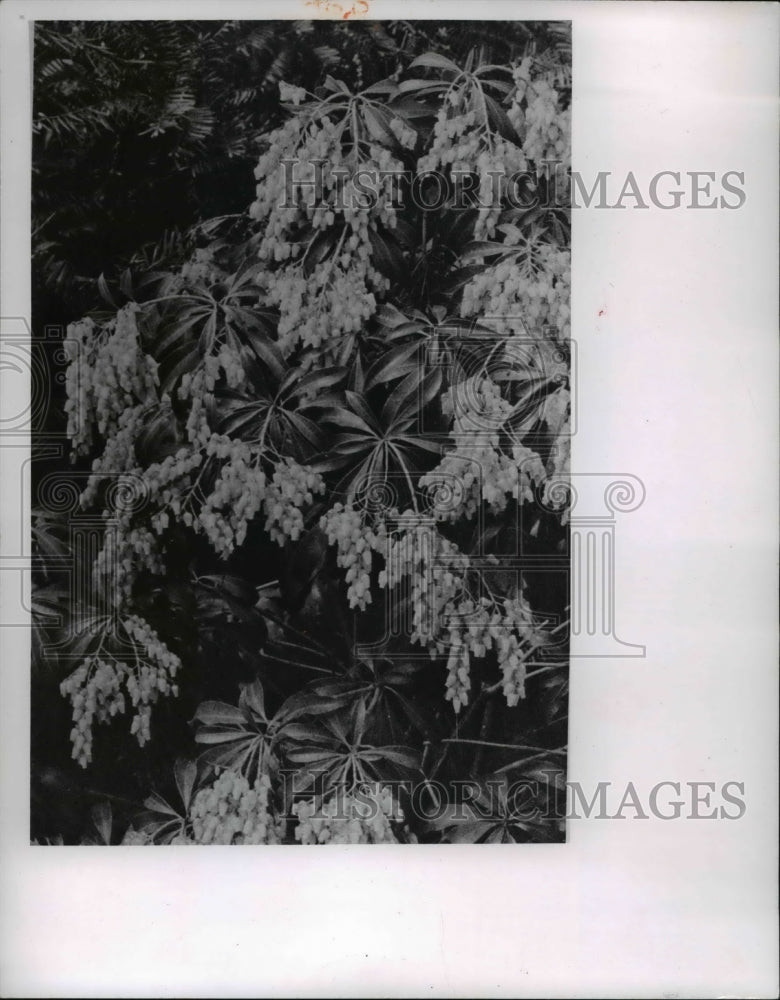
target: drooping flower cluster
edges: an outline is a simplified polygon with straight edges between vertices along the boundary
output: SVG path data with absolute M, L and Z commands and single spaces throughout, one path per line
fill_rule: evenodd
M 155 536 L 160 524 L 137 523 L 135 515 L 152 497 L 155 486 L 184 474 L 183 462 L 189 472 L 198 461 L 191 455 L 178 454 L 172 467 L 162 469 L 161 483 L 155 484 L 155 472 L 148 477 L 137 461 L 136 444 L 147 414 L 170 406 L 170 398 L 158 394 L 157 362 L 142 349 L 137 321 L 140 306 L 132 302 L 118 311 L 116 318 L 99 328 L 90 319 L 71 325 L 66 345 L 69 361 L 66 375 L 68 426 L 74 457 L 92 447 L 95 425 L 104 442 L 103 451 L 93 460 L 91 473 L 80 498 L 82 508 L 92 507 L 105 487 L 107 504 L 103 512 L 105 531 L 104 543 L 95 563 L 95 577 L 112 605 L 119 605 L 128 597 L 138 572 L 144 568 L 156 574 L 164 571 L 164 566 Z M 124 496 L 130 498 L 129 502 L 114 502 Z
M 203 449 L 182 447 L 176 454 L 137 472 L 146 489 L 146 498 L 154 507 L 154 513 L 141 523 L 134 523 L 132 511 L 115 511 L 106 522 L 105 541 L 95 565 L 97 577 L 104 580 L 104 589 L 113 593 L 118 604 L 129 596 L 138 573 L 144 569 L 160 575 L 166 569 L 158 539 L 175 519 L 205 537 L 217 554 L 225 558 L 244 543 L 250 523 L 262 510 L 265 515 L 265 529 L 280 546 L 288 539 L 297 540 L 304 527 L 303 509 L 313 502 L 313 496 L 324 491 L 324 482 L 319 474 L 288 457 L 279 461 L 270 480 L 261 466 L 262 449 L 226 435 L 211 433 Z
M 413 150 L 417 141 L 418 135 L 415 129 L 411 127 L 401 117 L 392 117 L 389 123 L 389 127 L 392 132 L 403 148 Z
M 348 795 L 336 794 L 317 807 L 315 801 L 300 801 L 293 806 L 293 811 L 299 821 L 295 829 L 295 839 L 303 845 L 326 844 L 393 844 L 399 842 L 393 830 L 393 824 L 404 823 L 404 812 L 393 796 L 389 787 L 367 783 Z
M 329 545 L 336 545 L 338 550 L 337 563 L 339 567 L 346 570 L 347 594 L 350 607 L 364 610 L 371 601 L 370 582 L 373 550 L 384 554 L 385 540 L 384 522 L 380 520 L 372 527 L 364 513 L 349 504 L 336 503 L 320 520 L 320 527 L 327 533 Z
M 266 516 L 265 529 L 273 540 L 281 546 L 289 539 L 295 542 L 300 536 L 304 528 L 303 508 L 313 502 L 314 494 L 322 494 L 325 490 L 325 484 L 321 476 L 310 467 L 301 465 L 290 457 L 286 457 L 277 464 L 272 478 L 267 486 L 264 502 L 264 508 Z
M 484 596 L 476 599 L 465 593 L 452 606 L 446 617 L 448 656 L 447 666 L 446 699 L 452 701 L 456 712 L 468 703 L 470 688 L 470 667 L 472 658 L 482 658 L 495 647 L 502 678 L 502 688 L 509 707 L 515 706 L 525 694 L 525 661 L 528 651 L 532 648 L 536 634 L 531 608 L 520 594 L 502 601 Z
M 427 648 L 432 657 L 447 656 L 445 695 L 457 712 L 469 702 L 471 660 L 484 658 L 489 651 L 495 649 L 503 679 L 503 688 L 508 704 L 513 705 L 524 695 L 524 664 L 527 652 L 535 644 L 539 634 L 530 607 L 520 592 L 502 599 L 489 592 L 475 597 L 470 584 L 471 559 L 440 534 L 434 522 L 408 510 L 396 518 L 397 530 L 388 530 L 385 568 L 379 575 L 379 586 L 393 590 L 401 608 L 408 601 L 412 619 L 408 627 L 411 640 Z M 476 574 L 479 586 L 486 584 L 481 574 Z
M 155 534 L 144 522 L 134 523 L 132 511 L 119 509 L 110 513 L 105 510 L 103 544 L 95 560 L 93 571 L 95 581 L 99 586 L 106 601 L 113 607 L 120 608 L 130 596 L 139 573 L 147 571 L 154 575 L 161 575 L 165 570 L 165 563 Z
M 207 417 L 207 401 L 213 394 L 220 377 L 224 377 L 225 385 L 232 390 L 246 390 L 247 386 L 246 372 L 239 353 L 232 344 L 222 343 L 216 353 L 207 354 L 196 369 L 183 375 L 178 390 L 179 399 L 187 401 L 190 405 L 186 426 L 187 436 L 190 443 L 205 445 L 212 434 Z
M 388 149 L 372 141 L 368 124 L 371 112 L 355 99 L 344 101 L 341 106 L 330 105 L 328 116 L 317 110 L 296 115 L 269 136 L 269 146 L 258 162 L 255 174 L 258 181 L 256 199 L 249 212 L 264 227 L 258 255 L 271 266 L 259 278 L 266 304 L 279 309 L 278 344 L 286 355 L 296 347 L 323 348 L 331 360 L 343 335 L 356 333 L 377 309 L 377 296 L 389 289 L 388 279 L 374 266 L 371 234 L 378 227 L 393 228 L 396 224 L 397 183 L 404 166 Z M 415 142 L 414 131 L 399 121 L 393 132 L 407 144 Z M 344 131 L 348 121 L 352 140 L 345 140 Z
M 140 349 L 135 306 L 120 310 L 115 321 L 101 330 L 88 320 L 74 326 L 78 349 L 71 349 L 68 372 L 72 417 L 69 428 L 76 453 L 86 449 L 92 438 L 93 421 L 105 440 L 80 498 L 83 509 L 94 505 L 105 488 L 106 497 L 104 542 L 94 565 L 95 579 L 112 605 L 119 606 L 128 599 L 140 571 L 163 574 L 166 566 L 160 538 L 175 519 L 206 535 L 218 555 L 227 556 L 245 541 L 248 525 L 264 506 L 267 530 L 280 545 L 288 538 L 298 538 L 303 525 L 302 507 L 325 488 L 322 478 L 288 458 L 278 462 L 272 476 L 262 466 L 263 448 L 212 431 L 208 414 L 211 399 L 219 380 L 230 390 L 246 390 L 246 372 L 236 345 L 224 341 L 205 357 L 195 371 L 184 375 L 176 395 L 190 404 L 186 424 L 187 443 L 160 461 L 143 468 L 136 453 L 136 443 L 150 412 L 167 413 L 174 422 L 169 396 L 157 397 L 155 362 Z M 108 390 L 98 386 L 91 366 L 97 357 Z M 125 504 L 113 501 L 124 493 L 135 499 Z M 76 417 L 85 411 L 91 419 L 76 422 Z M 192 265 L 207 268 L 208 258 Z M 129 391 L 115 389 L 120 380 Z M 107 364 L 114 374 L 104 374 Z
M 147 406 L 139 405 L 128 409 L 120 416 L 113 434 L 107 438 L 103 452 L 92 462 L 91 473 L 80 499 L 81 508 L 86 509 L 95 503 L 102 487 L 108 485 L 124 472 L 129 472 L 137 467 L 135 448 L 136 440 L 143 424 L 143 416 Z
M 101 649 L 88 656 L 60 685 L 61 693 L 70 699 L 74 726 L 71 731 L 72 757 L 83 767 L 87 767 L 92 758 L 93 724 L 108 722 L 113 715 L 125 713 L 128 697 L 135 711 L 130 730 L 142 747 L 149 740 L 152 707 L 161 696 L 178 695 L 178 689 L 174 679 L 181 667 L 181 661 L 159 638 L 154 630 L 141 618 L 131 615 L 121 623 L 125 634 L 121 654 L 114 655 Z
M 88 657 L 60 686 L 60 692 L 71 700 L 73 726 L 71 730 L 72 756 L 82 767 L 86 767 L 92 759 L 92 729 L 95 716 L 98 722 L 105 722 L 118 712 L 125 712 L 125 699 L 121 691 L 127 668 L 123 663 L 109 662 L 99 657 Z
M 361 129 L 359 121 L 368 121 L 359 101 L 355 99 L 293 116 L 268 136 L 268 147 L 255 168 L 256 198 L 250 209 L 250 215 L 265 226 L 259 250 L 260 259 L 281 263 L 295 257 L 302 251 L 296 233 L 302 225 L 310 225 L 317 231 L 327 231 L 338 221 L 346 222 L 357 241 L 345 244 L 348 252 L 356 250 L 359 242 L 366 242 L 370 225 L 382 224 L 392 229 L 396 221 L 397 184 L 404 165 L 385 147 L 374 142 L 366 123 Z M 400 120 L 393 130 L 413 144 L 412 129 Z M 350 141 L 344 138 L 345 123 L 355 132 Z
M 90 318 L 69 324 L 65 346 L 69 363 L 66 373 L 66 399 L 65 408 L 68 419 L 67 431 L 72 443 L 74 456 L 88 453 L 92 444 L 95 425 L 103 438 L 109 439 L 124 425 L 129 426 L 138 409 L 157 403 L 157 363 L 142 350 L 136 319 L 139 306 L 131 303 L 119 310 L 115 319 L 100 330 Z
M 278 330 L 280 347 L 285 354 L 299 344 L 311 348 L 317 348 L 334 340 L 344 334 L 356 333 L 376 310 L 376 297 L 366 280 L 366 268 L 354 266 L 359 257 L 346 254 L 332 257 L 315 266 L 311 274 L 306 274 L 302 266 L 296 265 L 278 272 L 266 272 L 259 281 L 266 288 L 266 303 L 279 309 L 280 317 Z
M 201 419 L 194 429 L 191 442 L 163 460 L 143 468 L 136 462 L 135 441 L 142 425 L 141 407 L 128 410 L 115 434 L 108 439 L 103 454 L 93 462 L 93 470 L 80 500 L 85 509 L 95 502 L 102 484 L 109 484 L 111 497 L 126 493 L 137 500 L 124 505 L 111 503 L 103 511 L 106 531 L 103 545 L 95 564 L 95 573 L 109 599 L 117 605 L 129 597 L 138 574 L 144 570 L 156 575 L 164 572 L 166 566 L 157 538 L 168 528 L 171 518 L 181 518 L 184 523 L 204 532 L 219 554 L 229 554 L 245 537 L 248 523 L 255 515 L 263 499 L 264 475 L 258 464 L 258 457 L 246 444 L 209 431 L 202 400 L 192 409 Z M 195 489 L 200 478 L 196 476 L 210 458 L 225 460 L 212 492 L 205 497 Z
M 535 647 L 532 617 L 529 605 L 516 597 L 513 601 L 506 601 L 504 605 L 505 616 L 500 633 L 496 638 L 496 644 L 499 666 L 502 673 L 502 689 L 509 707 L 517 705 L 520 699 L 525 697 L 526 658 Z M 524 650 L 519 636 L 523 636 L 529 642 Z M 507 623 L 514 627 L 514 631 L 506 627 Z
M 470 688 L 470 668 L 472 656 L 476 658 L 483 656 L 491 644 L 491 628 L 497 628 L 500 623 L 500 615 L 491 609 L 490 601 L 483 597 L 476 601 L 464 593 L 459 600 L 453 602 L 447 616 L 447 641 L 448 651 L 446 688 L 445 697 L 451 701 L 456 712 L 468 703 Z
M 417 165 L 418 174 L 434 173 L 443 168 L 449 168 L 454 183 L 465 186 L 465 174 L 477 174 L 480 182 L 475 190 L 478 208 L 474 231 L 475 239 L 492 238 L 506 198 L 508 184 L 514 184 L 512 178 L 526 170 L 526 159 L 520 147 L 493 131 L 488 120 L 486 110 L 476 111 L 476 107 L 485 108 L 484 100 L 467 84 L 449 92 L 442 107 L 438 111 L 433 133 L 433 142 L 428 152 L 421 156 Z M 461 113 L 461 104 L 471 106 L 470 110 Z
M 395 518 L 391 531 L 389 522 L 386 542 L 385 565 L 379 576 L 379 586 L 391 590 L 398 588 L 399 601 L 407 603 L 412 615 L 409 630 L 411 641 L 427 647 L 433 656 L 444 651 L 444 646 L 438 641 L 443 613 L 452 608 L 454 600 L 464 587 L 463 577 L 470 561 L 456 546 L 437 531 L 434 521 L 413 511 L 406 511 Z
M 544 480 L 545 471 L 540 458 L 535 452 L 519 443 L 513 443 L 508 454 L 499 448 L 500 429 L 512 410 L 512 405 L 502 397 L 499 386 L 489 378 L 476 376 L 453 387 L 444 399 L 444 410 L 453 414 L 454 449 L 447 453 L 436 468 L 421 478 L 420 484 L 434 495 L 434 510 L 438 519 L 455 521 L 462 517 L 473 518 L 484 500 L 493 512 L 499 512 L 505 508 L 510 497 L 519 502 L 534 500 L 534 488 Z M 455 496 L 450 502 L 436 504 L 435 497 L 444 491 Z
M 251 786 L 246 777 L 235 771 L 225 769 L 209 787 L 201 788 L 195 795 L 190 810 L 193 843 L 202 845 L 275 844 L 281 843 L 284 833 L 284 822 L 274 814 L 271 801 L 271 783 L 267 774 L 261 774 Z
M 523 336 L 547 336 L 559 340 L 566 340 L 570 334 L 570 287 L 568 251 L 542 244 L 533 248 L 534 254 L 531 259 L 518 257 L 504 261 L 475 275 L 464 288 L 460 311 L 463 317 L 490 317 L 491 323 L 501 334 Z M 504 242 L 511 246 L 511 238 L 508 234 Z
M 571 157 L 570 138 L 570 112 L 561 110 L 559 106 L 559 96 L 552 86 L 544 81 L 539 81 L 533 85 L 534 95 L 528 101 L 525 122 L 527 127 L 522 148 L 528 159 L 537 165 L 537 169 L 541 169 L 544 163 L 557 162 L 568 165 Z
M 561 163 L 567 171 L 570 167 L 571 155 L 571 112 L 561 108 L 561 96 L 553 81 L 540 65 L 534 65 L 532 58 L 526 57 L 513 71 L 515 88 L 507 114 L 509 119 L 523 138 L 523 151 L 528 160 L 533 163 L 539 173 L 549 172 L 551 163 Z
M 207 456 L 213 459 L 219 470 L 212 488 L 199 505 L 192 504 L 183 512 L 182 519 L 185 524 L 205 534 L 216 553 L 225 557 L 245 540 L 249 522 L 256 516 L 265 498 L 266 477 L 259 463 L 261 456 L 245 442 L 216 434 L 208 440 L 205 451 Z M 171 501 L 174 515 L 182 500 L 176 495 Z M 190 491 L 183 501 L 189 504 L 190 499 L 195 499 Z

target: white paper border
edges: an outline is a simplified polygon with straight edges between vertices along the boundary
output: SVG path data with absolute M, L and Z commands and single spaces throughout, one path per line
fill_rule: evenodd
M 777 866 L 776 554 L 777 550 L 777 7 L 771 4 L 521 3 L 371 3 L 370 17 L 572 19 L 574 26 L 574 167 L 580 171 L 745 170 L 748 200 L 740 211 L 579 211 L 573 217 L 573 331 L 579 350 L 580 429 L 574 443 L 574 472 L 635 472 L 647 486 L 647 502 L 618 525 L 617 622 L 621 637 L 648 645 L 645 660 L 572 661 L 569 778 L 590 788 L 603 779 L 647 789 L 657 781 L 745 781 L 747 812 L 740 821 L 574 821 L 566 846 L 403 848 L 112 851 L 28 848 L 28 643 L 21 629 L 0 629 L 2 749 L 0 992 L 6 996 L 406 996 L 776 996 Z M 29 21 L 35 18 L 311 17 L 303 3 L 6 2 L 0 6 L 2 123 L 1 316 L 26 315 L 29 296 Z M 4 479 L 0 526 L 6 546 L 18 532 L 17 485 Z

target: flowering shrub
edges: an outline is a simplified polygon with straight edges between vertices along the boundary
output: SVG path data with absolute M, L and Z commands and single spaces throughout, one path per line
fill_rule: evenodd
M 179 658 L 164 645 L 147 623 L 134 614 L 120 624 L 132 651 L 132 660 L 129 664 L 104 647 L 105 633 L 101 638 L 97 651 L 88 655 L 77 669 L 64 680 L 60 687 L 62 694 L 70 699 L 73 712 L 73 728 L 71 732 L 74 759 L 83 767 L 87 767 L 92 757 L 92 727 L 95 720 L 101 723 L 108 722 L 113 716 L 126 712 L 126 693 L 136 713 L 133 717 L 130 731 L 142 746 L 151 738 L 150 723 L 152 705 L 163 695 L 178 695 L 178 686 L 172 682 L 181 666 Z
M 318 809 L 312 801 L 299 802 L 292 809 L 299 822 L 295 829 L 296 840 L 303 844 L 348 844 L 385 843 L 392 844 L 400 842 L 393 831 L 393 822 L 399 824 L 403 822 L 403 811 L 394 803 L 390 789 L 378 787 L 370 788 L 356 790 L 362 794 L 359 799 L 352 795 L 341 802 L 334 798 L 324 802 Z
M 199 844 L 263 844 L 281 842 L 280 822 L 269 813 L 268 804 L 271 783 L 266 775 L 262 775 L 251 787 L 244 776 L 225 770 L 210 788 L 203 789 L 197 793 L 191 809 L 193 841 Z
M 524 774 L 528 760 L 560 759 L 565 741 L 565 594 L 505 559 L 528 551 L 555 556 L 566 548 L 565 516 L 551 487 L 567 474 L 571 407 L 568 387 L 569 251 L 566 205 L 517 205 L 518 176 L 538 200 L 549 193 L 549 159 L 568 171 L 568 93 L 561 49 L 529 45 L 518 62 L 499 66 L 473 52 L 463 66 L 436 52 L 419 56 L 399 76 L 355 90 L 329 76 L 313 92 L 286 81 L 279 88 L 287 119 L 265 137 L 255 173 L 257 195 L 245 217 L 214 222 L 209 242 L 176 268 L 133 274 L 114 294 L 126 304 L 73 323 L 68 330 L 67 419 L 74 463 L 90 462 L 80 492 L 80 511 L 100 517 L 103 539 L 85 569 L 103 625 L 72 642 L 61 689 L 73 709 L 72 756 L 84 768 L 93 767 L 92 727 L 134 708 L 131 733 L 146 753 L 149 779 L 159 783 L 170 740 L 200 761 L 175 772 L 181 809 L 154 794 L 147 819 L 129 829 L 123 843 L 383 843 L 448 836 L 402 807 L 392 781 L 453 786 L 461 775 Z M 533 829 L 531 839 L 560 835 L 555 825 Z M 283 798 L 284 775 L 292 777 L 297 799 Z M 435 177 L 438 203 L 432 210 L 426 185 Z M 535 733 L 531 757 L 522 737 Z

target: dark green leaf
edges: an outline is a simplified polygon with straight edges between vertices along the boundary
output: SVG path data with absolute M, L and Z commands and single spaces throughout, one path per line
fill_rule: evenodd
M 460 73 L 459 67 L 453 62 L 441 54 L 433 52 L 429 52 L 416 57 L 408 68 L 412 69 L 419 66 L 433 68 L 448 72 L 456 75 Z
M 216 701 L 203 701 L 197 708 L 193 720 L 207 726 L 230 725 L 241 727 L 247 723 L 246 714 L 240 709 L 235 706 Z
M 175 781 L 186 812 L 188 811 L 191 797 L 197 774 L 197 765 L 192 761 L 180 758 L 175 761 L 174 770 Z

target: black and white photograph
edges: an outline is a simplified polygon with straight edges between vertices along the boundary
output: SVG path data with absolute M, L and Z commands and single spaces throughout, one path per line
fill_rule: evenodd
M 571 33 L 569 22 L 53 21 L 34 25 L 32 317 L 49 383 L 33 439 L 32 839 L 44 844 L 190 844 L 529 843 L 564 841 L 569 627 L 568 470 L 571 431 L 569 167 L 570 163 Z

